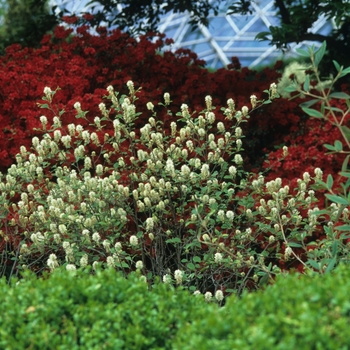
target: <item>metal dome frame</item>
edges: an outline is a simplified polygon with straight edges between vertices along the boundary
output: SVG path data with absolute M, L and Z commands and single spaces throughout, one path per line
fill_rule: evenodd
M 206 60 L 207 67 L 216 69 L 229 65 L 233 56 L 238 57 L 242 65 L 251 68 L 267 65 L 282 57 L 282 52 L 268 42 L 254 40 L 259 32 L 268 31 L 270 26 L 278 25 L 277 11 L 274 7 L 274 1 L 268 0 L 261 0 L 251 3 L 254 13 L 250 15 L 240 15 L 236 14 L 226 15 L 228 5 L 222 6 L 217 16 L 209 15 L 209 27 L 200 25 L 193 31 L 189 23 L 189 13 L 169 13 L 161 18 L 158 28 L 161 33 L 174 40 L 174 44 L 166 48 L 173 50 L 180 48 L 187 48 L 197 53 L 200 59 Z M 93 6 L 99 7 L 97 3 L 86 6 L 87 1 L 67 0 L 50 0 L 50 5 L 56 5 L 61 9 L 65 8 L 74 13 L 91 12 Z M 310 30 L 314 33 L 328 34 L 334 27 L 334 23 L 321 16 Z M 320 43 L 311 42 L 291 43 L 284 57 L 294 56 L 296 48 L 313 44 L 318 47 Z M 116 10 L 122 12 L 122 6 Z

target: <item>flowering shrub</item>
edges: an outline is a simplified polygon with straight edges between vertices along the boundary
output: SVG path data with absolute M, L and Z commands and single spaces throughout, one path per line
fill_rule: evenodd
M 305 171 L 295 189 L 283 184 L 281 177 L 267 182 L 262 175 L 247 173 L 243 167 L 244 162 L 241 152 L 245 143 L 243 136 L 243 123 L 249 119 L 249 108 L 245 106 L 237 109 L 232 99 L 219 111 L 214 107 L 212 96 L 205 97 L 205 109 L 197 114 L 184 103 L 174 119 L 169 92 L 164 94 L 164 101 L 155 105 L 151 102 L 146 103 L 147 113 L 138 112 L 138 93 L 132 81 L 128 81 L 129 96 L 118 95 L 112 86 L 108 87 L 107 102 L 99 104 L 100 116 L 90 120 L 83 104 L 76 102 L 72 114 L 83 122 L 62 125 L 63 111 L 59 111 L 53 101 L 60 91 L 45 87 L 42 107 L 52 112 L 52 122 L 45 116 L 39 117 L 44 135 L 32 139 L 32 153 L 22 146 L 16 157 L 17 165 L 12 165 L 0 183 L 2 209 L 2 254 L 9 276 L 15 271 L 28 268 L 40 274 L 45 270 L 54 270 L 63 264 L 69 270 L 99 265 L 116 268 L 126 275 L 136 269 L 150 281 L 158 275 L 166 283 L 186 286 L 197 293 L 203 293 L 209 302 L 214 296 L 219 303 L 226 293 L 234 292 L 239 294 L 245 289 L 253 289 L 267 282 L 277 273 L 295 268 L 302 271 L 306 268 L 317 266 L 320 271 L 329 271 L 349 251 L 343 239 L 332 226 L 348 219 L 348 209 L 331 206 L 329 213 L 320 212 L 312 183 L 323 184 L 323 171 L 317 167 L 312 175 Z M 271 84 L 266 102 L 260 101 L 252 94 L 250 103 L 253 111 L 278 97 L 276 84 Z M 149 121 L 139 128 L 140 121 L 145 119 L 145 113 Z M 283 147 L 283 157 L 287 156 L 289 148 Z M 166 113 L 156 113 L 162 107 Z

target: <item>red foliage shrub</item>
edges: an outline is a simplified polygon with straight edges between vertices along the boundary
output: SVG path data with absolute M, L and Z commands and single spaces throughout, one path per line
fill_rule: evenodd
M 209 94 L 213 96 L 213 105 L 225 106 L 227 98 L 233 98 L 240 107 L 253 94 L 263 98 L 262 91 L 268 88 L 270 83 L 277 80 L 279 73 L 273 70 L 266 69 L 261 74 L 245 68 L 241 70 L 231 70 L 221 69 L 212 74 L 203 68 L 204 62 L 198 59 L 195 53 L 181 48 L 174 53 L 170 52 L 158 53 L 164 44 L 162 35 L 154 42 L 149 41 L 155 34 L 141 37 L 139 41 L 117 30 L 109 35 L 104 27 L 98 29 L 99 35 L 88 34 L 88 27 L 84 26 L 77 29 L 77 35 L 71 36 L 72 31 L 59 27 L 55 28 L 54 36 L 47 35 L 43 38 L 41 49 L 22 48 L 16 44 L 8 48 L 5 56 L 0 58 L 0 75 L 2 83 L 0 87 L 0 118 L 3 126 L 0 144 L 2 155 L 1 170 L 5 169 L 13 162 L 19 146 L 23 144 L 28 148 L 35 133 L 32 129 L 40 124 L 36 102 L 41 98 L 44 86 L 62 88 L 55 97 L 59 107 L 66 106 L 66 112 L 63 116 L 63 123 L 67 124 L 73 121 L 72 106 L 79 99 L 84 110 L 89 110 L 91 119 L 98 112 L 97 106 L 108 85 L 112 85 L 117 92 L 126 93 L 125 83 L 130 79 L 134 82 L 136 88 L 143 87 L 139 97 L 141 103 L 145 106 L 148 101 L 155 103 L 162 101 L 164 92 L 170 92 L 174 111 L 177 111 L 182 103 L 186 103 L 193 109 L 200 110 L 204 109 L 204 97 Z M 276 101 L 273 106 L 267 106 L 254 113 L 246 131 L 248 154 L 255 157 L 255 149 L 262 150 L 262 145 L 270 149 L 272 144 L 278 143 L 280 137 L 289 131 L 298 117 L 289 118 L 286 122 L 285 114 L 296 107 L 296 102 Z M 281 113 L 275 113 L 280 108 Z

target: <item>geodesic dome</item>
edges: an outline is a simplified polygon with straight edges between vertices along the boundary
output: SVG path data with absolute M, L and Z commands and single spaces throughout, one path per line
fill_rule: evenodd
M 197 53 L 200 59 L 206 60 L 207 67 L 216 69 L 230 65 L 232 56 L 238 57 L 242 65 L 251 68 L 267 65 L 282 57 L 283 53 L 274 46 L 269 45 L 269 41 L 260 41 L 254 40 L 257 34 L 264 31 L 268 31 L 270 26 L 277 26 L 279 23 L 274 6 L 274 1 L 268 0 L 261 0 L 251 3 L 255 13 L 244 15 L 226 15 L 229 4 L 221 7 L 218 16 L 210 15 L 208 27 L 200 25 L 193 31 L 189 23 L 189 13 L 169 13 L 162 18 L 158 27 L 159 31 L 166 34 L 167 38 L 172 38 L 175 42 L 169 49 L 187 48 Z M 87 5 L 88 0 L 81 1 L 69 0 L 51 0 L 50 5 L 56 5 L 61 9 L 65 8 L 72 13 L 93 12 L 91 7 L 96 6 L 95 10 L 99 7 L 95 4 Z M 311 32 L 327 35 L 333 28 L 333 23 L 321 17 L 314 25 Z M 307 42 L 296 44 L 291 44 L 284 56 L 294 56 L 296 48 L 313 44 L 317 47 L 321 43 Z M 121 11 L 123 7 L 119 6 L 116 11 Z

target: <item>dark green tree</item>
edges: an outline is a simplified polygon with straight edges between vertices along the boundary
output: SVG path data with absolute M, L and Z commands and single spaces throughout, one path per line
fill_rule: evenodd
M 2 1 L 2 15 L 3 19 L 2 24 L 0 27 L 0 53 L 3 53 L 5 48 L 10 45 L 16 43 L 26 46 L 33 47 L 37 46 L 46 32 L 52 30 L 58 22 L 57 18 L 52 14 L 46 0 L 7 0 L 6 2 Z
M 122 30 L 134 31 L 138 33 L 143 32 L 156 31 L 161 16 L 166 14 L 171 11 L 177 13 L 181 13 L 187 11 L 191 12 L 190 24 L 194 27 L 200 23 L 208 26 L 208 17 L 209 13 L 218 14 L 219 5 L 223 2 L 221 0 L 216 3 L 209 0 L 198 1 L 190 0 L 170 0 L 166 1 L 160 0 L 101 0 L 95 1 L 93 0 L 88 2 L 88 5 L 96 5 L 91 7 L 93 11 L 98 4 L 98 11 L 94 12 L 95 16 L 93 20 L 89 20 L 89 24 L 98 24 L 105 21 L 110 26 L 116 26 Z M 119 10 L 122 6 L 122 11 Z

